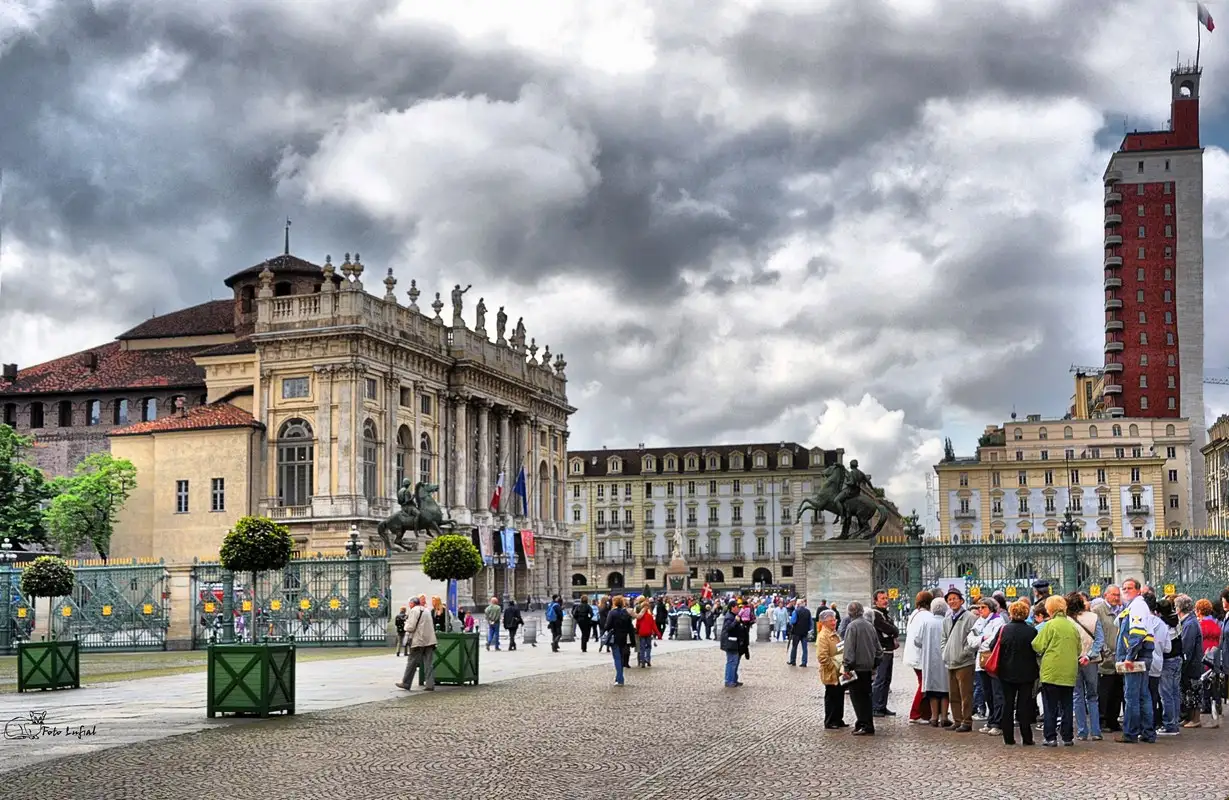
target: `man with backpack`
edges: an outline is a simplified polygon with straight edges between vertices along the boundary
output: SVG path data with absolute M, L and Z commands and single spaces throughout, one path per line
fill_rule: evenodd
M 546 609 L 545 614 L 546 621 L 551 633 L 551 644 L 552 652 L 559 652 L 559 644 L 562 633 L 562 621 L 563 613 L 560 596 L 556 594 L 552 598 Z
M 576 626 L 580 629 L 581 635 L 581 652 L 587 652 L 587 644 L 589 640 L 592 628 L 593 620 L 593 611 L 587 595 L 580 597 L 577 603 L 573 606 L 572 613 Z

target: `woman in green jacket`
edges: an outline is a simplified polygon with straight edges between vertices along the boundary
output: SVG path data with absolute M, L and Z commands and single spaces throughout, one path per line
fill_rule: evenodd
M 1040 677 L 1042 691 L 1044 747 L 1056 747 L 1060 717 L 1063 746 L 1074 745 L 1073 716 L 1073 691 L 1077 677 L 1081 644 L 1079 633 L 1074 624 L 1066 615 L 1066 600 L 1059 596 L 1050 596 L 1045 601 L 1045 608 L 1050 617 L 1031 644 L 1041 658 Z

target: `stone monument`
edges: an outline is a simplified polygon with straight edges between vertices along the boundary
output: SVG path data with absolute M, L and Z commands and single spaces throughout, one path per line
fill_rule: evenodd
M 666 590 L 668 596 L 690 596 L 690 569 L 682 554 L 682 536 L 680 531 L 675 530 L 671 536 L 671 560 L 665 571 L 666 577 Z

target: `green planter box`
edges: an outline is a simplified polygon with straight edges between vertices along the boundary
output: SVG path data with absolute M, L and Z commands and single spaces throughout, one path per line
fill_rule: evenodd
M 36 642 L 19 642 L 17 646 L 18 670 L 18 693 L 38 689 L 80 688 L 79 643 L 75 640 Z
M 211 718 L 218 714 L 254 715 L 266 717 L 275 712 L 295 713 L 295 647 L 291 644 L 252 644 L 212 645 L 208 648 L 207 671 L 207 715 Z
M 479 634 L 451 633 L 437 633 L 438 642 L 434 656 L 434 679 L 437 684 L 454 685 L 472 684 L 476 686 L 479 682 Z M 425 679 L 421 668 L 419 674 L 419 684 L 423 685 Z

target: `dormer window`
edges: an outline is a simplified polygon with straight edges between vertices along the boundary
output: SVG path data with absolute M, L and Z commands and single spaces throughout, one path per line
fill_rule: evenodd
M 651 456 L 644 456 L 642 464 L 642 469 L 646 471 L 651 472 L 655 471 L 655 459 Z
M 697 468 L 697 459 L 693 456 L 689 456 L 687 459 L 687 470 L 693 470 Z
M 583 461 L 579 459 L 574 459 L 570 462 L 571 464 L 571 474 L 580 474 L 583 470 Z
M 782 453 L 779 458 L 779 462 L 780 466 L 785 466 L 787 467 L 791 465 L 791 455 L 787 453 Z
M 665 462 L 665 469 L 668 471 L 674 471 L 676 468 L 676 463 L 674 457 L 668 457 Z
M 710 456 L 708 460 L 708 469 L 715 471 L 719 469 L 719 458 L 716 456 Z
M 622 467 L 622 462 L 620 458 L 616 457 L 613 457 L 609 460 L 608 467 L 609 472 L 614 473 L 621 473 Z
M 741 470 L 743 467 L 743 456 L 739 453 L 737 453 L 730 456 L 730 468 L 733 470 Z

